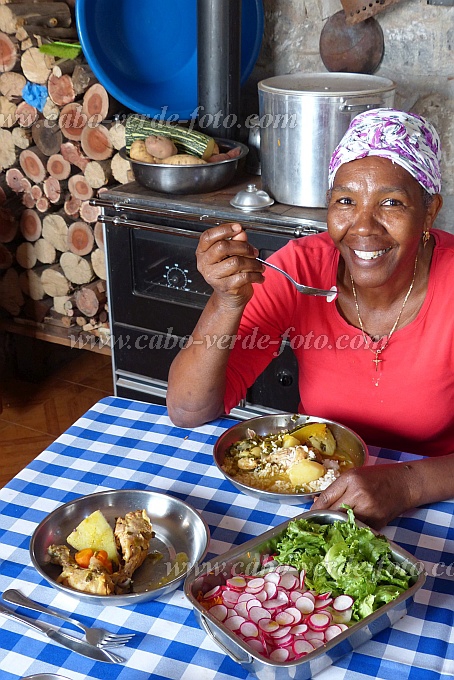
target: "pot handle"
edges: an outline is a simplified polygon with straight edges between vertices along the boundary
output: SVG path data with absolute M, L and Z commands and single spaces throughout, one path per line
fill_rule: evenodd
M 253 659 L 248 653 L 246 661 L 239 658 L 232 652 L 218 639 L 209 626 L 205 616 L 202 613 L 200 617 L 200 622 L 202 627 L 207 635 L 235 662 L 241 664 L 251 664 L 253 661 Z
M 345 100 L 340 103 L 339 108 L 340 112 L 349 114 L 354 113 L 359 113 L 368 110 L 383 107 L 385 102 L 372 98 L 366 98 L 358 99 L 356 96 L 354 100 Z

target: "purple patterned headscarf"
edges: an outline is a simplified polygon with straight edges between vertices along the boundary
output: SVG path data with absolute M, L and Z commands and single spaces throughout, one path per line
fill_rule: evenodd
M 333 153 L 329 167 L 329 189 L 333 187 L 334 178 L 338 169 L 342 164 L 368 156 L 380 156 L 395 162 L 406 170 L 431 194 L 440 193 L 441 187 L 440 156 L 440 141 L 437 131 L 428 121 L 418 115 L 389 108 L 379 108 L 360 113 L 352 120 L 347 131 Z

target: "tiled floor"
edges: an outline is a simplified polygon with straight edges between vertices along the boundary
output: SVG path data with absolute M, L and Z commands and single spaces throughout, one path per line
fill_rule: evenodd
M 75 350 L 74 358 L 59 368 L 49 377 L 38 383 L 32 383 L 14 376 L 8 376 L 2 380 L 1 390 L 3 406 L 3 410 L 0 414 L 0 487 L 4 486 L 13 476 L 33 459 L 92 406 L 100 399 L 113 394 L 113 386 L 110 357 L 86 350 Z

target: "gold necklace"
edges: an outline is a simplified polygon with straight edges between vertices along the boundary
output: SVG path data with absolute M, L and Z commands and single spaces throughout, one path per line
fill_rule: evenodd
M 352 275 L 350 274 L 352 289 L 360 328 L 367 348 L 375 355 L 372 361 L 375 365 L 375 371 L 378 372 L 379 365 L 383 360 L 379 357 L 387 347 L 392 336 L 397 327 L 408 299 L 412 291 L 415 281 L 418 258 L 416 255 L 414 270 L 412 280 L 409 288 L 405 296 L 403 303 L 396 320 L 393 325 L 384 343 L 381 347 L 374 349 L 369 346 L 369 342 L 370 338 L 366 335 L 360 313 L 356 290 Z M 378 378 L 374 384 L 378 387 Z

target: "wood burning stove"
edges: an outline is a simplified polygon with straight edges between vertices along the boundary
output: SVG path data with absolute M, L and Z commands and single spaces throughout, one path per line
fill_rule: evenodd
M 230 206 L 230 199 L 251 181 L 243 178 L 224 190 L 209 194 L 189 196 L 170 196 L 150 192 L 134 182 L 104 193 L 93 202 L 102 208 L 101 220 L 105 226 L 115 395 L 164 404 L 170 364 L 192 330 L 211 293 L 210 288 L 196 269 L 195 251 L 200 234 L 211 226 L 229 221 L 240 221 L 247 230 L 249 239 L 264 259 L 291 239 L 326 230 L 326 212 L 321 209 L 306 209 L 276 204 L 265 210 L 244 212 Z M 239 418 L 275 411 L 295 411 L 298 404 L 297 365 L 291 349 L 284 344 L 280 354 L 249 389 L 246 399 L 234 413 Z

